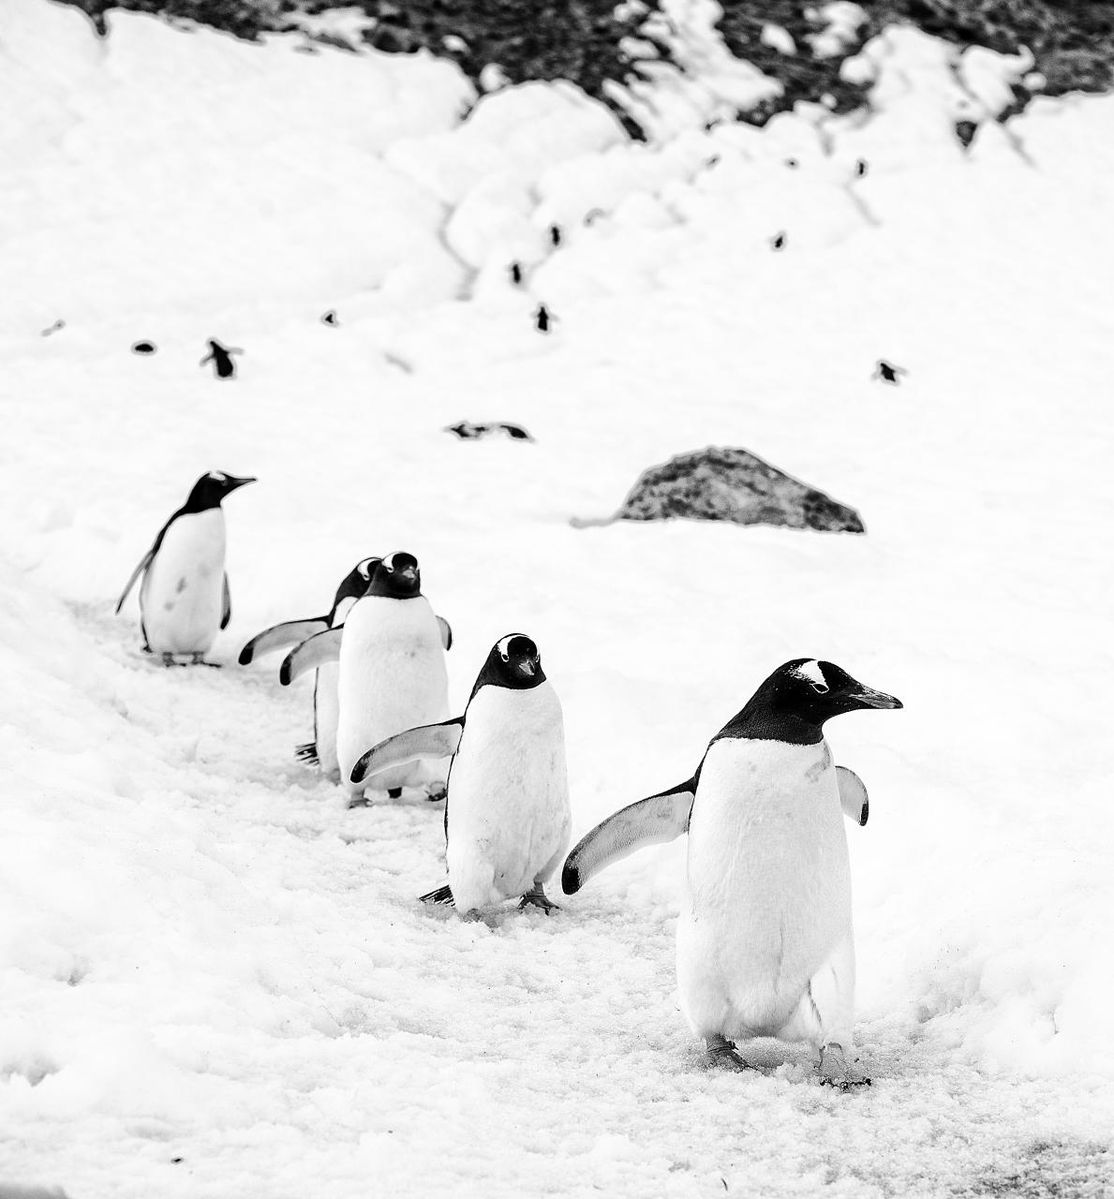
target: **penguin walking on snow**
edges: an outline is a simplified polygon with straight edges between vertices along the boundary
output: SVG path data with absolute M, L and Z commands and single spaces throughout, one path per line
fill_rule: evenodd
M 194 485 L 184 505 L 171 516 L 131 575 L 115 609 L 118 614 L 136 581 L 143 575 L 139 598 L 145 651 L 160 654 L 165 665 L 172 665 L 176 655 L 191 655 L 194 664 L 200 664 L 216 638 L 217 632 L 228 625 L 231 615 L 230 591 L 225 566 L 226 530 L 221 501 L 233 490 L 256 481 L 254 477 L 238 477 L 217 471 L 204 474 Z
M 693 1031 L 704 1039 L 710 1060 L 737 1071 L 747 1067 L 733 1042 L 759 1036 L 810 1042 L 818 1049 L 820 1082 L 846 1088 L 870 1082 L 850 1067 L 855 973 L 849 861 L 841 810 L 866 823 L 866 790 L 853 772 L 835 766 L 821 726 L 833 716 L 857 709 L 902 708 L 898 699 L 863 686 L 831 662 L 799 659 L 784 664 L 766 679 L 743 709 L 713 738 L 693 779 L 619 811 L 588 834 L 567 858 L 562 877 L 564 891 L 574 893 L 596 872 L 642 845 L 668 841 L 688 830 L 686 883 L 677 936 L 677 974 L 681 1006 Z
M 353 767 L 366 747 L 412 727 L 442 721 L 448 717 L 447 675 L 444 652 L 451 647 L 452 635 L 448 623 L 436 615 L 421 590 L 419 563 L 411 554 L 397 551 L 376 563 L 363 595 L 350 608 L 342 626 L 314 635 L 290 653 L 280 668 L 280 682 L 287 685 L 300 675 L 331 661 L 338 662 L 336 748 L 341 781 L 350 791 L 349 806 L 363 804 L 366 790 L 385 790 L 390 798 L 400 797 L 403 786 L 425 786 L 431 799 L 443 798 L 445 773 L 438 765 L 421 761 L 404 764 L 360 783 L 351 782 Z
M 508 635 L 493 646 L 477 678 L 463 716 L 442 723 L 411 729 L 374 746 L 357 761 L 351 777 L 354 783 L 409 761 L 453 755 L 449 776 L 445 821 L 448 884 L 420 897 L 426 902 L 453 904 L 463 912 L 481 910 L 521 896 L 521 907 L 536 906 L 548 913 L 555 908 L 543 891 L 567 848 L 571 827 L 562 710 L 551 684 L 547 681 L 535 643 L 524 635 Z
M 325 616 L 285 622 L 268 628 L 245 644 L 239 655 L 240 665 L 248 665 L 256 658 L 276 650 L 298 645 L 318 633 L 342 626 L 347 612 L 366 589 L 379 558 L 371 557 L 360 561 L 344 578 L 337 589 L 332 607 Z M 314 690 L 314 740 L 298 746 L 295 752 L 298 759 L 308 765 L 319 765 L 324 774 L 337 783 L 340 779 L 336 750 L 336 731 L 338 711 L 337 683 L 339 670 L 334 660 L 322 664 L 316 671 Z
M 235 378 L 236 365 L 231 356 L 243 354 L 243 350 L 236 347 L 224 347 L 218 340 L 211 339 L 207 342 L 210 348 L 208 354 L 198 363 L 202 367 L 212 360 L 216 377 L 223 379 Z

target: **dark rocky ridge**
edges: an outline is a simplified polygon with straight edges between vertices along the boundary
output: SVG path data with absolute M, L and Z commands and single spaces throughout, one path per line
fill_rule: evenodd
M 114 8 L 155 13 L 220 29 L 246 39 L 257 39 L 261 33 L 297 28 L 296 14 L 315 14 L 334 8 L 360 8 L 371 18 L 363 40 L 384 52 L 411 53 L 423 48 L 456 61 L 477 87 L 484 67 L 496 64 L 512 83 L 536 80 L 568 79 L 613 109 L 633 138 L 643 135 L 636 122 L 605 93 L 604 83 L 638 78 L 640 60 L 623 40 L 636 38 L 662 61 L 671 61 L 669 44 L 641 29 L 648 18 L 662 19 L 657 0 L 629 3 L 620 17 L 613 0 L 214 0 L 60 0 L 86 11 L 102 34 L 106 32 L 105 13 Z M 1114 89 L 1114 2 L 1081 0 L 861 0 L 868 18 L 858 31 L 858 41 L 834 57 L 814 58 L 807 37 L 820 29 L 814 18 L 818 0 L 722 0 L 721 32 L 730 51 L 783 83 L 783 96 L 737 115 L 737 119 L 758 125 L 801 100 L 823 101 L 836 112 L 868 105 L 868 88 L 840 79 L 840 63 L 888 25 L 905 21 L 958 46 L 979 45 L 1008 54 L 1028 45 L 1046 82 L 1040 94 L 1056 95 L 1073 90 L 1097 92 Z M 794 39 L 798 53 L 787 56 L 760 41 L 766 23 L 782 26 Z M 1019 87 L 1008 114 L 1023 109 L 1031 94 Z M 338 44 L 323 34 L 320 40 Z

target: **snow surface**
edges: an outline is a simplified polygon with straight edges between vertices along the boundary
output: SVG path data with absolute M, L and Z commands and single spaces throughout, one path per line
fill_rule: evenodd
M 35 0 L 0 5 L 0 380 L 6 436 L 0 444 L 0 726 L 7 780 L 0 858 L 0 1184 L 60 1185 L 72 1199 L 255 1196 L 1110 1194 L 1114 1085 L 1110 759 L 1112 430 L 1114 98 L 1042 100 L 1004 126 L 984 125 L 966 155 L 953 138 L 956 55 L 914 31 L 891 31 L 867 47 L 880 111 L 869 121 L 802 110 L 757 129 L 690 121 L 651 145 L 628 145 L 611 114 L 565 85 L 507 88 L 478 100 L 454 67 L 428 58 L 299 51 L 301 35 L 254 45 L 118 13 L 99 42 L 80 13 Z M 342 794 L 291 758 L 310 728 L 310 685 L 280 689 L 272 660 L 238 669 L 238 646 L 271 622 L 321 613 L 353 560 L 402 547 L 418 553 L 429 598 L 455 627 L 449 687 L 459 710 L 490 644 L 512 630 L 534 636 L 565 711 L 575 838 L 608 812 L 690 774 L 708 739 L 780 661 L 814 654 L 903 699 L 906 709 L 833 721 L 829 742 L 871 789 L 870 825 L 850 830 L 859 960 L 858 1052 L 875 1085 L 849 1097 L 817 1087 L 807 1053 L 770 1044 L 760 1073 L 708 1073 L 677 1009 L 672 956 L 684 843 L 647 850 L 601 876 L 552 917 L 510 910 L 476 923 L 414 901 L 442 878 L 441 810 L 420 800 L 346 812 Z M 227 504 L 233 620 L 213 651 L 226 669 L 161 670 L 141 655 L 134 606 L 113 618 L 116 594 L 162 522 L 208 468 L 260 476 Z M 609 514 L 645 466 L 709 443 L 744 446 L 862 510 L 866 537 L 674 522 L 573 530 L 569 517 Z M 460 442 L 442 430 L 459 419 L 520 421 L 538 440 Z M 197 366 L 209 336 L 244 348 L 235 382 Z M 880 356 L 909 370 L 896 389 L 870 380 Z M 560 319 L 548 337 L 530 319 L 540 300 Z M 985 54 L 969 77 L 993 100 Z M 525 288 L 509 284 L 510 256 L 528 268 Z

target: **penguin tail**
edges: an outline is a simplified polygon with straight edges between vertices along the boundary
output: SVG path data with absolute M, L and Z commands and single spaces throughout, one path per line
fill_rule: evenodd
M 295 757 L 301 762 L 308 765 L 319 765 L 319 759 L 317 747 L 315 741 L 299 745 L 295 749 Z
M 420 902 L 449 906 L 455 906 L 455 902 L 449 885 L 444 885 L 436 889 L 419 897 Z

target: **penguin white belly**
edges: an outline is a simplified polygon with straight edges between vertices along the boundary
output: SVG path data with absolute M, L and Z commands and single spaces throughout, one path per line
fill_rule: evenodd
M 368 749 L 385 739 L 412 727 L 441 722 L 448 718 L 447 675 L 439 625 L 425 597 L 402 600 L 370 595 L 356 603 L 345 621 L 338 666 L 338 712 L 336 747 L 342 784 L 355 791 L 383 790 L 445 780 L 445 761 L 408 763 L 374 776 L 356 789 L 349 782 L 354 764 Z
M 456 908 L 463 911 L 487 908 L 530 891 L 536 881 L 545 883 L 566 851 L 571 827 L 562 709 L 548 680 L 535 687 L 523 691 L 487 685 L 479 690 L 468 706 L 463 736 L 452 766 L 448 804 L 447 868 Z
M 210 649 L 219 630 L 222 617 L 226 538 L 223 511 L 218 507 L 179 516 L 167 528 L 157 552 L 144 576 L 140 594 L 142 624 L 149 647 L 155 653 L 185 654 L 204 653 Z
M 318 669 L 315 687 L 315 741 L 318 759 L 322 772 L 331 777 L 338 777 L 338 763 L 336 743 L 339 710 L 338 695 L 339 670 L 337 664 L 329 662 Z
M 698 1036 L 719 1034 L 731 1039 L 759 1035 L 797 1035 L 801 1022 L 792 1018 L 810 993 L 810 980 L 851 938 L 850 868 L 836 776 L 827 742 L 804 746 L 769 740 L 723 739 L 712 745 L 702 767 L 690 824 L 685 897 L 678 926 L 677 956 L 679 994 L 686 1017 Z

